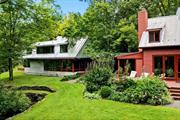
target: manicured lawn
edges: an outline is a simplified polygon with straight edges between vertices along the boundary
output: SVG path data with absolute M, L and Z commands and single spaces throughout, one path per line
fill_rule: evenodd
M 136 105 L 124 103 L 116 102 L 105 100 L 90 100 L 83 98 L 83 94 L 84 86 L 81 84 L 72 84 L 68 83 L 60 82 L 60 78 L 50 77 L 37 76 L 25 75 L 21 72 L 15 72 L 15 80 L 9 83 L 13 84 L 17 86 L 26 85 L 44 85 L 54 89 L 57 92 L 53 93 L 49 93 L 45 99 L 38 103 L 32 106 L 32 108 L 18 115 L 13 117 L 13 120 L 180 120 L 180 110 L 175 109 L 171 108 L 163 107 L 140 105 Z M 7 79 L 7 75 L 6 73 L 0 76 L 2 77 L 0 78 Z

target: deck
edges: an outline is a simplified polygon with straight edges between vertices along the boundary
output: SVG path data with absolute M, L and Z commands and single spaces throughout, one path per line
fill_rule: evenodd
M 169 89 L 170 88 L 180 88 L 180 83 L 173 81 L 165 81 Z
M 174 100 L 180 100 L 180 83 L 178 83 L 174 81 L 165 81 L 167 85 L 171 95 Z

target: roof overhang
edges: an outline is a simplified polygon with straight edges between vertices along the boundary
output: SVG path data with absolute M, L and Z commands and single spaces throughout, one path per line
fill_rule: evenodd
M 142 59 L 143 57 L 143 56 L 142 52 L 133 52 L 135 53 L 131 53 L 123 54 L 121 56 L 121 54 L 115 57 L 115 59 Z

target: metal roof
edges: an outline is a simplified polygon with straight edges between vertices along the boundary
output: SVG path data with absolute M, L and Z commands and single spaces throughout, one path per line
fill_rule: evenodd
M 147 30 L 150 29 L 157 29 L 161 28 L 160 37 L 160 42 L 149 42 L 149 36 L 148 31 L 144 31 L 141 38 L 139 45 L 140 48 L 153 47 L 157 47 L 174 46 L 180 46 L 180 19 L 178 19 L 178 16 L 179 14 L 171 16 L 158 17 L 154 18 L 152 18 L 148 19 L 148 25 Z
M 87 39 L 83 38 L 79 39 L 74 46 L 75 47 L 69 48 L 68 47 L 68 52 L 66 53 L 60 53 L 59 50 L 59 45 L 63 44 L 67 44 L 68 42 L 67 38 L 64 38 L 60 36 L 59 35 L 56 39 L 56 40 L 41 42 L 39 42 L 34 44 L 36 47 L 41 46 L 55 46 L 55 53 L 49 54 L 36 54 L 36 49 L 33 50 L 35 51 L 31 53 L 33 54 L 23 56 L 24 59 L 56 59 L 71 58 L 88 58 L 85 56 L 80 56 L 79 54 L 82 50 L 84 46 L 86 43 Z

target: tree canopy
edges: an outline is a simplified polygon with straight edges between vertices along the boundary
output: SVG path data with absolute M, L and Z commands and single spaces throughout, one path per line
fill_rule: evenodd
M 58 23 L 61 19 L 61 15 L 57 12 L 57 7 L 59 7 L 55 5 L 53 0 L 43 0 L 39 2 L 35 2 L 34 0 L 9 0 L 5 3 L 0 5 L 0 27 L 1 25 L 0 34 L 0 63 L 0 67 L 3 66 L 3 69 L 5 68 L 9 70 L 10 80 L 14 79 L 13 78 L 13 65 L 15 65 L 21 57 L 23 55 L 23 51 L 29 47 L 32 43 L 39 41 L 52 39 L 58 35 L 57 29 Z M 7 64 L 2 64 L 5 63 Z

